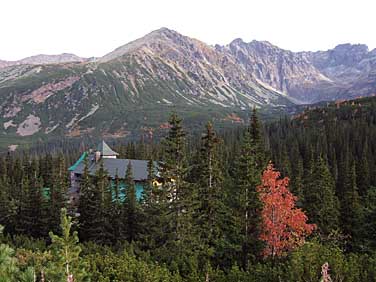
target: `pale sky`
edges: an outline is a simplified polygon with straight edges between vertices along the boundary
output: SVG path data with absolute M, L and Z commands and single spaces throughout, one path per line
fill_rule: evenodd
M 223 45 L 239 37 L 248 42 L 254 40 L 266 40 L 282 48 L 295 51 L 310 50 L 326 50 L 340 43 L 366 43 L 370 49 L 376 48 L 376 0 L 215 0 L 103 0 L 0 0 L 0 60 L 15 60 L 38 54 L 47 54 L 72 53 L 84 57 L 101 56 L 126 43 L 162 27 L 167 27 L 188 36 L 196 38 L 213 45 L 217 43 Z

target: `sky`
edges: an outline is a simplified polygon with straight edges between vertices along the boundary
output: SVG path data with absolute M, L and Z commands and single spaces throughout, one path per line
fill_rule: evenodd
M 46 54 L 73 53 L 82 57 L 99 57 L 126 43 L 162 27 L 166 27 L 188 36 L 196 38 L 209 44 L 227 44 L 237 37 L 247 42 L 254 40 L 266 40 L 282 48 L 294 51 L 307 51 L 326 50 L 342 43 L 358 43 L 367 44 L 370 49 L 376 48 L 376 15 L 376 0 L 215 0 L 78 0 L 0 0 L 0 60 L 17 60 L 31 55 Z

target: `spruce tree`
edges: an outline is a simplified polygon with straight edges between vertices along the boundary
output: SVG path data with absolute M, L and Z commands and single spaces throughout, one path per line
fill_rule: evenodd
M 160 255 L 166 256 L 166 250 L 173 250 L 179 264 L 185 264 L 186 258 L 190 257 L 194 250 L 195 239 L 194 230 L 192 227 L 192 217 L 196 202 L 195 192 L 187 181 L 188 169 L 186 135 L 182 127 L 182 121 L 174 112 L 169 119 L 170 128 L 167 137 L 162 141 L 163 157 L 163 161 L 159 163 L 160 173 L 161 177 L 164 181 L 162 189 L 156 190 L 158 201 L 157 205 L 159 210 L 159 215 L 160 230 L 156 232 L 163 237 L 153 241 L 159 242 L 160 246 L 158 251 L 164 253 Z M 171 257 L 165 258 L 170 261 Z
M 80 199 L 78 211 L 80 215 L 79 219 L 80 225 L 80 236 L 82 240 L 89 240 L 103 244 L 109 244 L 115 240 L 111 223 L 112 197 L 111 187 L 107 172 L 104 168 L 103 158 L 95 165 L 100 166 L 93 177 L 89 176 L 88 161 L 85 159 L 85 166 L 82 178 L 82 182 L 80 188 Z
M 243 136 L 240 155 L 236 164 L 235 184 L 234 191 L 231 192 L 235 198 L 234 203 L 239 233 L 239 239 L 241 251 L 241 265 L 245 270 L 248 266 L 249 262 L 259 255 L 262 247 L 261 243 L 258 239 L 260 220 L 260 211 L 262 206 L 256 191 L 256 187 L 260 184 L 262 171 L 265 165 L 266 154 L 262 135 L 261 126 L 258 120 L 256 109 L 254 107 L 250 120 L 250 124 Z
M 181 238 L 185 231 L 180 228 L 182 228 L 183 210 L 187 211 L 187 207 L 189 195 L 188 186 L 186 180 L 186 176 L 188 171 L 186 155 L 186 135 L 182 127 L 182 120 L 174 112 L 169 119 L 170 129 L 167 136 L 163 141 L 164 155 L 163 160 L 160 164 L 161 175 L 165 182 L 163 189 L 167 191 L 166 196 L 168 196 L 171 202 L 170 207 L 172 215 L 171 222 L 172 232 L 175 233 L 177 239 Z
M 29 224 L 30 220 L 31 206 L 30 198 L 27 196 L 30 195 L 30 182 L 28 177 L 25 173 L 22 179 L 21 187 L 22 194 L 18 197 L 17 202 L 17 214 L 15 222 L 15 231 L 20 234 L 24 234 L 31 235 L 31 232 Z
M 17 206 L 16 208 L 15 202 L 11 195 L 9 179 L 7 174 L 6 167 L 2 167 L 4 168 L 3 175 L 0 176 L 0 225 L 4 225 L 6 233 L 7 232 L 11 232 L 14 227 L 15 222 L 15 217 L 17 210 Z
M 64 158 L 62 154 L 60 154 L 57 159 L 51 173 L 54 179 L 48 181 L 48 184 L 46 184 L 46 188 L 49 189 L 49 199 L 50 197 L 49 205 L 50 203 L 49 210 L 50 217 L 49 220 L 49 230 L 56 232 L 58 231 L 59 227 L 58 223 L 60 218 L 61 209 L 66 207 L 66 197 L 68 190 L 68 178 L 67 171 Z
M 355 162 L 353 161 L 350 167 L 349 174 L 344 185 L 344 191 L 343 200 L 341 204 L 341 213 L 342 225 L 343 231 L 347 234 L 351 235 L 356 240 L 359 233 L 360 226 L 362 214 L 360 200 L 358 192 L 358 188 L 356 182 L 356 171 Z
M 304 196 L 303 185 L 304 187 L 303 181 L 303 177 L 304 171 L 302 158 L 298 155 L 296 162 L 292 171 L 291 188 L 292 193 L 297 197 L 297 203 L 296 203 L 298 207 L 302 207 L 304 200 Z
M 241 263 L 243 268 L 247 269 L 249 260 L 253 257 L 260 253 L 262 247 L 258 239 L 260 220 L 261 203 L 258 198 L 256 188 L 260 184 L 261 166 L 257 163 L 260 158 L 258 156 L 261 152 L 256 149 L 257 140 L 261 140 L 259 136 L 251 138 L 251 128 L 248 128 L 244 134 L 242 147 L 237 164 L 235 187 L 235 189 L 232 194 L 236 197 L 235 202 L 237 222 L 240 234 L 241 257 L 242 255 Z
M 138 239 L 138 235 L 140 234 L 141 230 L 140 220 L 141 218 L 141 212 L 138 201 L 136 197 L 136 192 L 135 183 L 133 178 L 132 165 L 130 160 L 126 168 L 125 178 L 125 199 L 123 207 L 123 214 L 122 216 L 124 221 L 123 226 L 124 230 L 123 231 L 123 237 L 130 243 Z
M 111 222 L 112 198 L 111 187 L 107 172 L 104 167 L 104 163 L 103 158 L 99 160 L 99 168 L 96 172 L 93 180 L 94 184 L 94 201 L 96 204 L 96 210 L 94 211 L 96 216 L 92 225 L 93 230 L 94 228 L 94 236 L 93 241 L 104 244 L 110 244 L 114 240 L 113 236 L 113 232 Z
M 199 205 L 196 216 L 198 230 L 201 247 L 201 265 L 205 267 L 206 274 L 210 267 L 211 261 L 215 259 L 215 253 L 224 243 L 223 231 L 225 226 L 225 221 L 228 214 L 227 208 L 224 203 L 226 198 L 223 187 L 223 173 L 218 153 L 219 153 L 220 140 L 216 134 L 210 121 L 206 126 L 205 134 L 202 136 L 199 169 L 199 175 L 197 181 L 198 187 Z
M 46 237 L 48 231 L 46 216 L 47 211 L 46 208 L 46 202 L 47 200 L 45 195 L 44 195 L 42 179 L 38 177 L 36 171 L 34 176 L 31 180 L 29 185 L 29 189 L 28 198 L 26 202 L 27 204 L 25 212 L 28 214 L 27 217 L 29 221 L 30 232 L 28 235 L 35 237 Z
M 140 241 L 143 249 L 156 250 L 162 246 L 166 241 L 164 230 L 164 219 L 167 215 L 166 212 L 168 212 L 169 205 L 167 201 L 166 202 L 167 197 L 165 189 L 152 184 L 155 177 L 155 173 L 154 164 L 152 160 L 148 160 L 148 180 L 143 192 L 142 202 L 144 214 L 144 220 L 142 223 L 142 234 L 140 234 Z
M 371 178 L 370 175 L 370 168 L 368 160 L 369 155 L 368 148 L 368 143 L 369 142 L 365 141 L 363 147 L 361 158 L 358 163 L 360 163 L 356 166 L 357 170 L 357 173 L 356 171 L 357 177 L 357 184 L 359 192 L 359 195 L 363 197 L 367 195 L 367 192 L 370 187 Z
M 307 211 L 308 217 L 312 223 L 317 224 L 318 228 L 323 234 L 328 235 L 330 232 L 339 228 L 339 201 L 335 194 L 335 186 L 333 178 L 326 163 L 322 157 L 320 156 L 316 162 L 309 181 L 305 187 L 305 204 L 304 206 Z
M 81 248 L 78 243 L 79 243 L 77 232 L 75 231 L 71 234 L 72 226 L 72 219 L 66 213 L 66 209 L 62 209 L 61 214 L 61 220 L 60 224 L 61 230 L 61 236 L 56 235 L 52 232 L 49 233 L 52 243 L 50 247 L 52 251 L 52 260 L 50 261 L 46 271 L 46 277 L 48 281 L 54 281 L 58 282 L 73 281 L 79 282 L 90 281 L 89 276 L 85 270 L 86 265 L 80 256 Z
M 122 209 L 124 199 L 123 198 L 121 192 L 121 185 L 117 169 L 116 172 L 115 178 L 112 184 L 111 184 L 113 200 L 112 198 L 111 220 L 111 222 L 113 233 L 113 243 L 115 243 L 119 241 L 123 238 L 122 235 L 123 226 Z

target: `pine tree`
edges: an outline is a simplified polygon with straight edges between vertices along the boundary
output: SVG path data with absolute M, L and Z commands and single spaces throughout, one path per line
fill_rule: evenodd
M 341 204 L 341 208 L 342 226 L 343 230 L 346 234 L 350 234 L 352 237 L 356 237 L 359 233 L 360 226 L 359 225 L 361 221 L 362 214 L 360 200 L 356 183 L 356 171 L 355 162 L 353 161 L 350 167 L 350 171 L 345 183 L 344 190 L 343 202 Z
M 140 234 L 141 230 L 140 220 L 141 218 L 141 212 L 138 201 L 136 197 L 136 191 L 135 184 L 133 179 L 132 164 L 130 160 L 126 168 L 125 178 L 125 199 L 123 209 L 123 216 L 124 221 L 123 225 L 124 231 L 124 238 L 130 243 L 138 239 L 138 235 Z
M 79 243 L 77 232 L 75 230 L 71 235 L 72 225 L 72 219 L 66 213 L 66 209 L 62 209 L 61 214 L 61 222 L 60 224 L 62 236 L 55 235 L 52 231 L 49 234 L 52 242 L 51 246 L 52 254 L 52 260 L 50 262 L 46 272 L 46 277 L 48 281 L 54 281 L 58 282 L 73 281 L 77 282 L 90 281 L 89 277 L 85 270 L 85 264 L 81 258 L 80 259 L 81 248 L 78 243 Z
M 174 112 L 169 119 L 170 128 L 167 137 L 162 141 L 163 157 L 163 161 L 159 163 L 160 173 L 161 177 L 164 181 L 162 189 L 157 189 L 155 195 L 159 201 L 154 203 L 158 210 L 160 228 L 156 232 L 157 236 L 161 234 L 161 237 L 153 241 L 158 242 L 160 246 L 157 252 L 163 252 L 163 256 L 170 262 L 172 256 L 166 257 L 166 250 L 174 250 L 173 256 L 177 258 L 178 264 L 186 264 L 186 259 L 189 258 L 194 251 L 195 237 L 194 229 L 192 227 L 192 217 L 196 202 L 195 192 L 187 181 L 188 171 L 186 135 L 182 127 L 182 121 Z
M 79 194 L 79 204 L 78 209 L 80 226 L 79 227 L 79 234 L 82 241 L 86 241 L 92 238 L 92 230 L 91 230 L 96 214 L 97 207 L 96 206 L 96 202 L 94 190 L 94 186 L 90 178 L 89 171 L 89 161 L 87 156 L 84 160 L 84 168 L 81 181 Z
M 95 216 L 94 221 L 92 225 L 93 230 L 95 230 L 93 236 L 94 236 L 93 241 L 104 244 L 109 244 L 114 241 L 112 228 L 111 221 L 112 199 L 112 195 L 110 182 L 108 178 L 108 174 L 104 167 L 104 163 L 103 159 L 99 159 L 99 168 L 96 172 L 93 180 L 94 184 L 94 201 L 97 207 L 94 211 Z
M 251 116 L 249 128 L 244 133 L 240 155 L 236 165 L 236 185 L 233 193 L 235 197 L 235 209 L 240 237 L 241 253 L 241 266 L 246 269 L 250 260 L 258 256 L 261 251 L 261 243 L 258 237 L 259 231 L 259 226 L 261 221 L 260 212 L 262 206 L 257 194 L 256 188 L 260 183 L 261 173 L 265 164 L 265 154 L 264 142 L 261 133 L 260 125 L 257 116 L 256 108 L 254 108 Z
M 361 159 L 359 161 L 359 165 L 356 166 L 357 170 L 357 184 L 359 192 L 359 195 L 363 197 L 367 195 L 367 192 L 370 187 L 370 181 L 371 183 L 370 174 L 370 169 L 368 161 L 369 152 L 368 151 L 368 142 L 366 141 L 363 146 L 363 150 L 361 155 Z
M 150 250 L 156 250 L 162 246 L 165 242 L 164 224 L 165 212 L 168 211 L 169 206 L 165 199 L 167 199 L 166 190 L 162 187 L 154 186 L 153 182 L 155 175 L 154 164 L 152 160 L 148 160 L 148 180 L 143 192 L 142 203 L 143 204 L 144 218 L 145 219 L 142 223 L 142 233 L 140 236 L 140 240 L 143 248 Z
M 349 180 L 350 168 L 350 161 L 351 157 L 350 152 L 349 145 L 347 142 L 346 145 L 342 156 L 341 156 L 338 168 L 338 180 L 336 184 L 336 193 L 341 203 L 343 201 L 344 197 L 344 191 L 346 184 Z
M 27 196 L 28 198 L 26 202 L 27 206 L 25 207 L 29 224 L 30 232 L 28 235 L 35 237 L 45 237 L 48 231 L 46 224 L 46 200 L 47 200 L 43 194 L 43 186 L 42 179 L 37 176 L 37 172 L 35 170 L 35 175 L 31 180 L 29 186 L 29 193 Z
M 223 173 L 218 153 L 219 151 L 220 140 L 216 134 L 210 121 L 206 126 L 206 130 L 201 142 L 200 161 L 198 170 L 200 174 L 197 179 L 199 200 L 199 207 L 196 215 L 197 219 L 197 225 L 199 232 L 199 238 L 202 250 L 201 257 L 202 261 L 201 265 L 206 267 L 206 273 L 210 267 L 211 260 L 215 258 L 215 252 L 223 243 L 223 237 L 224 223 L 228 214 L 227 208 L 224 204 L 226 198 L 223 187 Z
M 123 223 L 122 213 L 123 207 L 122 209 L 124 198 L 122 201 L 120 181 L 117 169 L 116 172 L 115 178 L 111 186 L 112 188 L 112 196 L 113 196 L 111 212 L 111 222 L 113 233 L 113 243 L 115 243 L 121 240 L 122 239 Z
M 30 198 L 27 196 L 30 195 L 30 182 L 28 177 L 25 173 L 22 179 L 21 188 L 22 193 L 17 200 L 18 200 L 17 205 L 17 214 L 15 224 L 15 231 L 20 234 L 26 234 L 31 235 L 31 232 L 29 224 L 30 220 L 31 207 L 31 203 Z
M 9 179 L 7 174 L 6 167 L 3 167 L 3 174 L 0 178 L 0 225 L 6 226 L 4 227 L 7 232 L 12 230 L 15 223 L 15 216 L 17 211 L 17 207 L 14 200 L 11 195 Z
M 244 134 L 242 147 L 239 159 L 237 163 L 236 178 L 236 185 L 233 194 L 236 198 L 236 202 L 237 220 L 240 232 L 240 243 L 242 251 L 242 256 L 241 263 L 243 268 L 247 270 L 248 263 L 252 256 L 259 254 L 261 250 L 261 245 L 258 239 L 259 227 L 261 221 L 260 212 L 262 206 L 257 195 L 256 188 L 260 181 L 261 167 L 257 162 L 258 159 L 257 154 L 260 152 L 256 150 L 254 140 L 251 139 L 251 133 L 249 128 Z
M 253 152 L 256 157 L 257 169 L 261 171 L 265 168 L 266 164 L 266 160 L 267 154 L 265 149 L 265 145 L 263 137 L 263 134 L 260 122 L 259 121 L 256 108 L 254 106 L 252 113 L 250 121 L 250 126 L 249 130 L 250 132 L 251 142 L 253 146 L 254 151 Z
M 58 224 L 60 216 L 61 210 L 62 208 L 66 207 L 66 197 L 68 190 L 68 177 L 66 172 L 67 170 L 65 164 L 64 156 L 60 154 L 57 159 L 57 161 L 54 166 L 51 173 L 53 177 L 53 180 L 49 180 L 48 182 L 50 186 L 46 186 L 49 190 L 49 199 L 50 197 L 49 205 L 50 203 L 49 210 L 50 217 L 49 220 L 49 230 L 56 232 L 59 228 Z
M 323 234 L 329 234 L 331 231 L 339 228 L 339 201 L 335 194 L 335 186 L 334 181 L 327 165 L 321 156 L 320 156 L 314 166 L 311 177 L 305 187 L 305 203 L 304 207 L 306 208 L 308 216 L 311 222 L 315 223 Z
M 113 240 L 111 224 L 111 206 L 112 198 L 110 184 L 108 180 L 108 177 L 103 165 L 103 160 L 100 160 L 99 167 L 94 177 L 89 176 L 88 161 L 89 160 L 85 159 L 85 165 L 82 179 L 78 211 L 80 215 L 79 219 L 80 225 L 80 236 L 82 240 L 91 240 L 98 243 L 109 243 Z
M 165 196 L 169 197 L 171 213 L 171 232 L 175 234 L 177 241 L 181 239 L 186 231 L 183 226 L 184 218 L 188 211 L 190 203 L 187 202 L 190 198 L 190 194 L 189 187 L 186 181 L 186 178 L 188 171 L 186 155 L 186 144 L 185 133 L 182 127 L 182 120 L 174 112 L 169 119 L 170 129 L 165 140 L 163 140 L 164 156 L 163 162 L 160 163 L 160 170 L 161 176 L 165 181 L 163 188 L 166 192 Z M 183 216 L 183 210 L 186 211 Z
M 302 207 L 304 201 L 303 180 L 304 169 L 303 166 L 303 162 L 300 156 L 299 156 L 296 161 L 295 165 L 292 171 L 291 188 L 291 190 L 296 197 L 297 197 L 297 206 Z

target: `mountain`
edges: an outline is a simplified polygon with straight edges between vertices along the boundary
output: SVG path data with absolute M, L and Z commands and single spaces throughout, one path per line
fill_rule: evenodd
M 88 60 L 89 59 L 83 58 L 82 58 L 73 54 L 65 53 L 57 55 L 46 55 L 42 54 L 29 57 L 16 61 L 8 61 L 0 60 L 0 68 L 2 68 L 17 65 L 25 65 L 29 64 L 33 65 L 54 64 L 66 63 L 71 62 L 84 62 Z
M 210 46 L 201 41 L 185 36 L 167 28 L 163 28 L 152 32 L 139 39 L 124 45 L 100 58 L 84 59 L 71 54 L 65 54 L 54 56 L 38 55 L 15 62 L 0 61 L 0 122 L 4 127 L 0 129 L 4 142 L 21 141 L 20 137 L 31 139 L 70 136 L 94 135 L 108 137 L 136 136 L 140 134 L 155 135 L 164 130 L 169 112 L 176 111 L 184 118 L 188 126 L 196 129 L 209 119 L 223 126 L 244 122 L 250 108 L 256 106 L 266 113 L 288 111 L 296 104 L 367 96 L 375 93 L 375 51 L 370 51 L 362 45 L 340 45 L 332 50 L 316 52 L 293 52 L 282 49 L 267 42 L 254 41 L 247 43 L 239 38 L 224 46 Z
M 241 65 L 244 69 L 254 77 L 273 87 L 277 90 L 282 92 L 302 103 L 314 102 L 319 94 L 335 86 L 333 82 L 319 71 L 304 55 L 279 48 L 266 41 L 254 41 L 247 43 L 240 39 L 236 39 L 226 46 L 222 47 L 217 45 L 216 48 L 231 55 L 235 59 L 237 64 Z
M 144 132 L 150 135 L 163 128 L 170 112 L 174 110 L 183 116 L 193 127 L 213 118 L 216 123 L 229 123 L 238 122 L 248 114 L 246 110 L 254 106 L 283 107 L 294 105 L 287 96 L 248 74 L 229 54 L 222 53 L 200 41 L 181 35 L 174 31 L 164 28 L 153 32 L 140 39 L 125 45 L 102 57 L 93 62 L 52 64 L 20 64 L 0 69 L 0 121 L 3 125 L 2 134 L 8 138 L 24 137 L 63 136 L 80 136 L 84 134 L 101 135 L 108 137 L 128 136 Z
M 240 39 L 236 39 L 226 46 L 216 46 L 217 50 L 229 53 L 235 58 L 238 63 L 256 78 L 295 99 L 301 103 L 314 103 L 325 100 L 348 99 L 360 96 L 367 96 L 375 93 L 375 86 L 372 82 L 376 72 L 376 49 L 370 52 L 367 46 L 359 44 L 357 45 L 346 44 L 338 45 L 333 49 L 325 51 L 311 52 L 293 52 L 279 48 L 266 41 L 254 41 L 247 43 Z
M 347 99 L 372 95 L 376 93 L 376 49 L 370 51 L 366 45 L 360 44 L 353 45 L 351 44 L 341 44 L 330 50 L 314 52 L 306 52 L 300 53 L 303 55 L 322 73 L 342 88 L 342 90 L 337 93 L 338 98 Z

